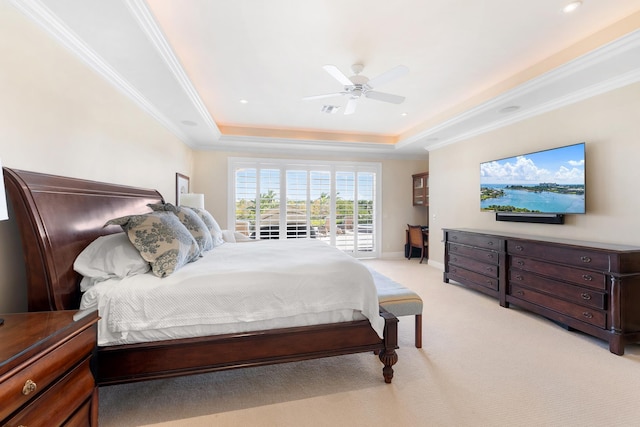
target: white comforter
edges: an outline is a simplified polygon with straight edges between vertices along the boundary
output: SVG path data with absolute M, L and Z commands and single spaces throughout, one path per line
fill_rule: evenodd
M 97 309 L 101 318 L 99 325 L 99 345 L 105 345 L 177 337 L 173 332 L 178 331 L 178 337 L 212 333 L 245 332 L 260 327 L 302 326 L 340 319 L 349 320 L 366 317 L 381 338 L 385 321 L 379 316 L 377 292 L 370 272 L 361 262 L 322 242 L 311 239 L 291 239 L 287 240 L 271 240 L 237 244 L 229 243 L 217 247 L 195 262 L 189 264 L 168 277 L 160 279 L 149 273 L 118 280 L 108 280 L 97 284 L 84 293 L 81 304 L 81 310 Z M 174 331 L 167 335 L 164 330 Z M 129 339 L 130 334 L 138 337 Z M 153 338 L 146 335 L 153 332 Z

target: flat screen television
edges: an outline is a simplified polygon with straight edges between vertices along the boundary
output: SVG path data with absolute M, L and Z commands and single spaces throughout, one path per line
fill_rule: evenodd
M 585 200 L 585 142 L 482 163 L 480 167 L 480 202 L 482 211 L 494 211 L 498 213 L 527 215 L 554 214 L 558 215 L 571 214 L 584 214 L 586 209 Z

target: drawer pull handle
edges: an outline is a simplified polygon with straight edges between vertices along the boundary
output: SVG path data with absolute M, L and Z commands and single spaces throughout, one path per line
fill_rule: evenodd
M 452 261 L 457 262 L 457 257 L 453 257 L 452 260 Z
M 458 238 L 458 237 L 454 235 L 455 236 L 451 236 L 452 240 L 457 240 Z
M 582 299 L 586 300 L 590 300 L 591 299 L 591 295 L 590 294 L 585 292 L 586 293 L 581 293 L 581 295 Z
M 492 267 L 488 266 L 486 267 L 486 271 L 487 271 L 491 272 L 493 269 Z
M 25 383 L 22 390 L 22 394 L 26 396 L 30 394 L 36 390 L 37 388 L 37 384 L 33 381 L 29 379 L 25 382 Z
M 585 274 L 581 277 L 586 281 L 592 281 L 593 279 L 593 277 L 591 275 Z
M 587 256 L 583 256 L 580 258 L 582 262 L 587 263 L 591 262 L 591 258 Z
M 515 294 L 522 296 L 524 295 L 524 291 L 520 290 L 519 290 L 515 292 L 517 293 Z
M 519 251 L 523 251 L 524 249 L 524 247 L 520 245 L 516 245 L 515 248 L 515 249 Z
M 493 259 L 494 258 L 493 254 L 487 254 L 487 256 L 489 259 Z
M 488 243 L 486 243 L 490 246 L 493 246 L 493 242 L 492 241 L 488 241 Z
M 451 249 L 449 250 L 456 251 L 458 250 L 458 247 L 456 246 L 453 246 L 449 248 Z
M 523 280 L 523 276 L 519 275 L 516 275 L 515 278 L 517 280 L 523 281 L 521 280 Z
M 583 316 L 589 319 L 593 318 L 593 314 L 589 312 L 583 312 Z
M 520 266 L 524 266 L 524 261 L 520 260 L 519 259 L 516 263 Z

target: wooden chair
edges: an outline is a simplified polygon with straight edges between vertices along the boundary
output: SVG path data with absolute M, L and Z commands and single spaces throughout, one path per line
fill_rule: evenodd
M 426 255 L 428 250 L 428 242 L 424 234 L 420 225 L 413 225 L 407 224 L 408 228 L 408 242 L 409 248 L 408 259 L 411 259 L 412 251 L 413 248 L 418 248 L 421 252 L 421 257 L 420 262 L 421 264 Z

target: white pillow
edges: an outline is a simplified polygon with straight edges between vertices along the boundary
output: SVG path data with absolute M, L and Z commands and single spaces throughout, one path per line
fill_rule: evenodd
M 74 270 L 86 278 L 94 280 L 83 280 L 81 283 L 81 290 L 84 291 L 94 283 L 112 278 L 122 278 L 133 275 L 147 273 L 150 269 L 149 263 L 142 258 L 139 252 L 133 245 L 125 233 L 118 233 L 99 237 L 91 243 L 79 254 L 74 263 Z
M 237 231 L 229 230 L 222 230 L 222 236 L 224 241 L 228 243 L 253 242 L 258 241 L 249 237 L 244 234 Z
M 234 233 L 232 230 L 222 230 L 222 236 L 224 241 L 228 243 L 235 243 L 236 241 Z

